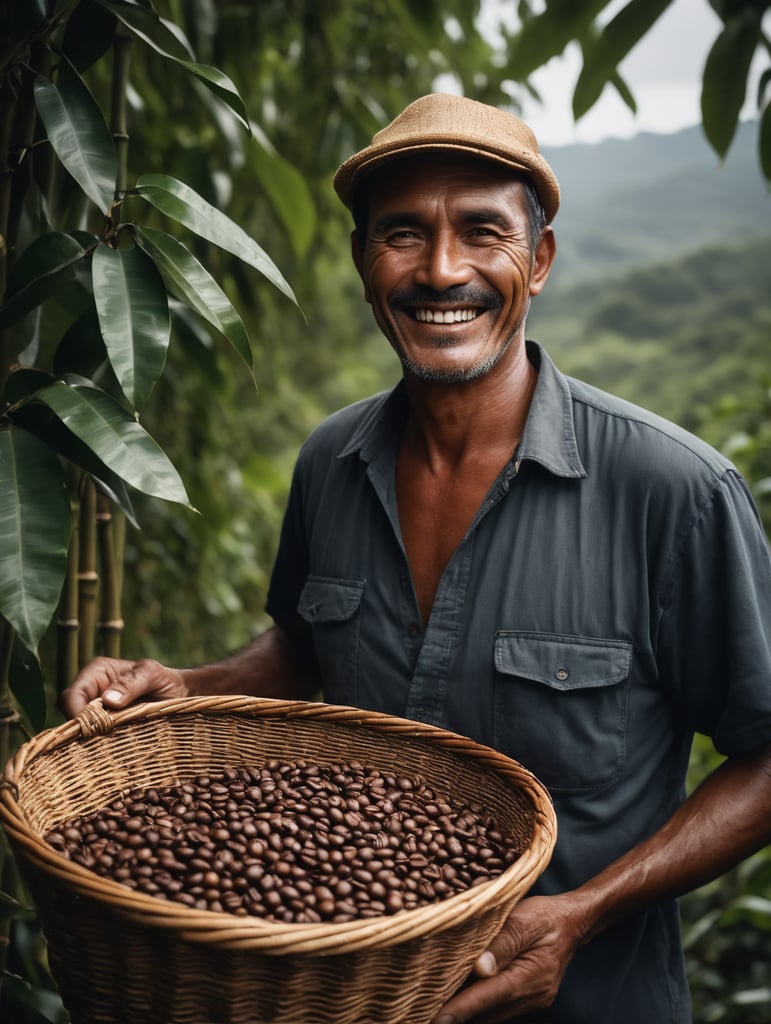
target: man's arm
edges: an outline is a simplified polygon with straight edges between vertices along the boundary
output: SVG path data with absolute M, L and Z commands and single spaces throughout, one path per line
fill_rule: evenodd
M 451 999 L 435 1018 L 434 1024 L 496 1024 L 549 1006 L 555 998 L 565 970 L 578 948 L 616 921 L 661 900 L 675 898 L 722 875 L 739 862 L 771 842 L 771 744 L 745 756 L 728 759 L 702 783 L 661 829 L 574 891 L 562 895 L 526 898 L 515 908 L 500 933 L 478 960 L 474 970 L 480 979 Z
M 82 669 L 72 684 L 62 695 L 62 708 L 69 717 L 77 715 L 89 701 L 101 696 L 105 706 L 116 709 L 140 699 L 160 699 L 189 696 L 239 694 L 286 699 L 311 699 L 320 692 L 321 684 L 316 672 L 303 666 L 294 654 L 284 633 L 274 625 L 237 653 L 221 661 L 189 669 L 169 668 L 152 659 L 132 660 L 96 658 Z

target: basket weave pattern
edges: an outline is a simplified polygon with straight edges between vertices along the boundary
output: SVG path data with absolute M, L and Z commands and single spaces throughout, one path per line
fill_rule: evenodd
M 426 1024 L 468 975 L 471 965 L 548 863 L 556 836 L 556 823 L 548 794 L 536 779 L 516 762 L 452 733 L 389 716 L 331 705 L 241 697 L 181 699 L 134 705 L 113 715 L 95 701 L 77 719 L 34 737 L 8 762 L 0 789 L 0 817 L 37 906 L 47 938 L 51 969 L 74 1024 Z M 431 905 L 393 915 L 334 924 L 287 924 L 190 908 L 132 890 L 75 864 L 48 847 L 41 836 L 68 819 L 95 811 L 129 789 L 177 784 L 196 775 L 244 765 L 258 765 L 269 758 L 304 759 L 322 766 L 353 758 L 384 771 L 423 776 L 436 792 L 462 802 L 481 804 L 516 842 L 520 857 L 498 877 Z

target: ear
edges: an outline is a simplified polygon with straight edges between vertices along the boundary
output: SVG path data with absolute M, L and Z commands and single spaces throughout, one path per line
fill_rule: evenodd
M 369 304 L 371 301 L 369 292 L 363 272 L 363 256 L 360 238 L 358 231 L 354 230 L 351 234 L 351 253 L 354 264 L 358 273 L 364 284 L 364 295 L 365 299 Z
M 531 296 L 539 294 L 545 285 L 556 255 L 556 239 L 552 228 L 548 224 L 543 230 L 535 253 L 530 281 L 529 292 Z

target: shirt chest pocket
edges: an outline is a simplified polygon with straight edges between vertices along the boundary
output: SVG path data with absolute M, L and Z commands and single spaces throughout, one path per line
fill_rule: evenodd
M 316 656 L 321 674 L 325 700 L 331 703 L 356 704 L 356 681 L 359 647 L 360 617 L 359 612 L 365 581 L 346 580 L 310 575 L 302 589 L 298 603 L 298 613 L 311 626 Z
M 576 791 L 603 787 L 616 781 L 623 772 L 626 752 L 626 729 L 632 644 L 620 641 L 513 631 L 496 632 L 494 656 L 496 671 L 493 724 L 496 748 L 522 763 L 553 791 Z

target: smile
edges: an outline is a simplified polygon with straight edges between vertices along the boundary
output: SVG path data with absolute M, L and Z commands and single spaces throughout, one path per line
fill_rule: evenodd
M 449 324 L 463 322 L 467 322 L 475 319 L 478 315 L 478 310 L 473 309 L 437 310 L 424 308 L 414 309 L 414 318 L 420 322 L 430 323 Z

